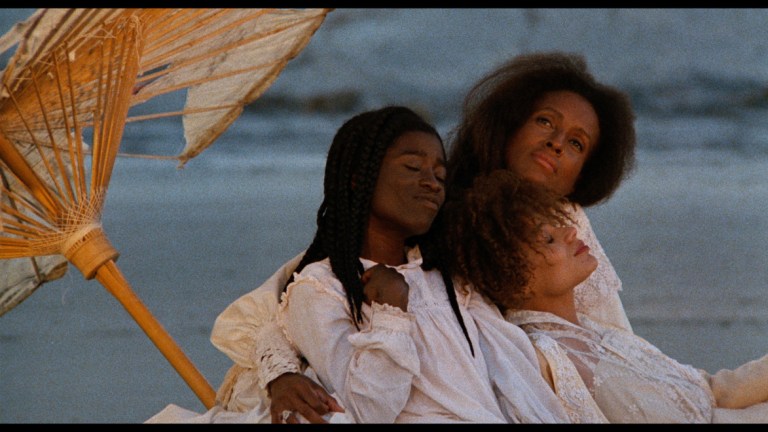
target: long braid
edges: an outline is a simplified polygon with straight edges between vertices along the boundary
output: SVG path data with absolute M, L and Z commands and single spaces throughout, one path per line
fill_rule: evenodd
M 345 175 L 339 175 L 339 195 L 342 199 L 335 206 L 338 221 L 343 222 L 334 229 L 329 226 L 329 231 L 337 234 L 337 244 L 331 250 L 329 255 L 333 271 L 345 287 L 347 296 L 356 324 L 362 321 L 362 304 L 364 300 L 364 289 L 361 279 L 363 268 L 359 258 L 363 240 L 366 233 L 372 198 L 381 165 L 387 149 L 395 140 L 397 135 L 388 130 L 387 124 L 395 113 L 402 112 L 400 108 L 389 107 L 370 113 L 361 114 L 355 118 L 359 120 L 351 129 L 342 171 Z
M 422 253 L 423 261 L 422 268 L 425 270 L 437 269 L 441 274 L 446 288 L 446 292 L 450 303 L 469 345 L 471 353 L 474 357 L 474 350 L 466 325 L 460 312 L 455 289 L 449 265 L 451 261 L 447 254 L 450 249 L 444 240 L 444 235 L 445 213 L 441 210 L 433 222 L 432 226 L 429 231 L 418 239 Z

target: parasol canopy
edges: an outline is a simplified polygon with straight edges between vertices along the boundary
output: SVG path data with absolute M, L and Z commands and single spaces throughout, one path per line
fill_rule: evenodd
M 101 214 L 126 123 L 176 116 L 182 119 L 186 144 L 178 154 L 172 149 L 158 149 L 160 156 L 177 160 L 180 167 L 211 145 L 241 113 L 244 106 L 256 99 L 271 85 L 289 61 L 299 54 L 331 10 L 327 9 L 41 9 L 0 38 L 0 53 L 17 47 L 2 74 L 0 93 L 0 252 L 3 275 L 0 280 L 0 315 L 15 307 L 43 283 L 62 276 L 70 262 L 88 279 L 96 279 L 121 303 L 179 373 L 208 409 L 214 405 L 214 391 L 132 290 L 115 263 L 119 255 L 101 228 Z M 183 109 L 169 110 L 162 104 L 151 103 L 131 111 L 142 104 L 181 95 L 184 99 Z

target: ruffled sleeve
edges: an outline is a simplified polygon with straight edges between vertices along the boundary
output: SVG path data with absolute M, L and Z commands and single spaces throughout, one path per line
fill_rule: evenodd
M 305 276 L 306 270 L 291 284 L 285 294 L 278 312 L 278 319 L 289 339 L 304 356 L 316 372 L 321 382 L 330 393 L 336 392 L 344 405 L 357 422 L 374 423 L 393 423 L 404 407 L 409 397 L 414 376 L 419 374 L 419 357 L 411 334 L 413 323 L 410 314 L 391 306 L 374 303 L 372 309 L 364 305 L 363 314 L 370 319 L 360 325 L 360 331 L 355 327 L 341 284 L 335 279 Z
M 745 408 L 758 403 L 768 402 L 768 354 L 758 359 L 748 362 L 733 370 L 723 369 L 712 375 L 702 370 L 702 372 L 709 382 L 711 387 L 718 407 L 725 408 Z
M 230 357 L 235 363 L 228 373 L 219 394 L 230 394 L 232 386 L 243 380 L 254 381 L 261 389 L 265 389 L 268 383 L 282 374 L 290 372 L 300 373 L 302 365 L 298 355 L 293 349 L 278 326 L 276 320 L 276 312 L 279 294 L 303 255 L 303 252 L 286 263 L 258 288 L 242 296 L 228 306 L 216 319 L 210 339 L 213 345 Z M 229 397 L 219 397 L 224 402 L 228 402 Z

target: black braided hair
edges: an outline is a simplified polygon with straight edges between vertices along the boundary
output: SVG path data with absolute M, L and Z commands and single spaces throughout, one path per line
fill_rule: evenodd
M 359 258 L 367 228 L 373 194 L 386 151 L 404 133 L 414 131 L 430 133 L 442 140 L 436 129 L 410 108 L 399 106 L 388 106 L 380 109 L 369 111 L 356 115 L 345 122 L 336 133 L 327 156 L 324 181 L 324 198 L 317 212 L 317 230 L 313 240 L 294 272 L 298 273 L 308 264 L 329 258 L 332 270 L 344 287 L 356 326 L 362 321 L 363 286 L 361 279 L 364 270 Z M 448 295 L 455 313 L 467 338 L 468 334 L 456 302 L 456 296 L 450 276 L 447 272 L 442 272 Z M 442 260 L 434 260 L 425 269 L 435 268 L 442 270 Z M 410 247 L 420 243 L 418 237 L 406 241 Z M 294 280 L 292 275 L 283 290 Z

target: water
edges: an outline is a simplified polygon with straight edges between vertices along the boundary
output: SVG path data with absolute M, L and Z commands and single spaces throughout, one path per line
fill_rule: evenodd
M 558 49 L 583 53 L 597 78 L 628 91 L 637 111 L 638 169 L 609 202 L 588 210 L 595 230 L 624 284 L 622 299 L 635 331 L 680 361 L 710 370 L 734 366 L 768 352 L 768 298 L 765 294 L 768 230 L 768 132 L 765 120 L 768 108 L 768 10 L 724 9 L 417 9 L 337 9 L 268 91 L 213 146 L 178 171 L 174 162 L 118 158 L 105 209 L 104 228 L 122 255 L 118 262 L 137 293 L 216 388 L 230 362 L 207 341 L 214 318 L 228 303 L 254 287 L 308 243 L 314 230 L 314 212 L 320 200 L 325 153 L 337 128 L 351 113 L 390 103 L 410 104 L 428 113 L 444 135 L 455 125 L 462 95 L 478 77 L 511 55 L 528 51 Z M 196 410 L 200 404 L 120 306 L 99 286 L 72 269 L 63 279 L 47 284 L 0 320 L 0 422 L 141 422 L 171 402 Z M 175 155 L 184 145 L 178 119 L 128 125 L 122 152 Z M 1 9 L 0 32 L 30 10 Z

